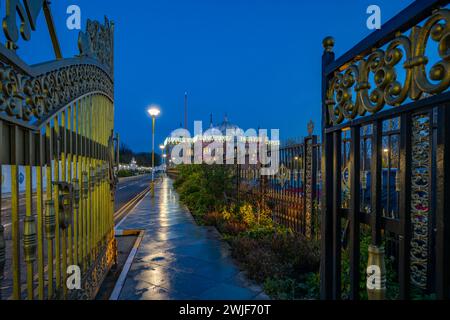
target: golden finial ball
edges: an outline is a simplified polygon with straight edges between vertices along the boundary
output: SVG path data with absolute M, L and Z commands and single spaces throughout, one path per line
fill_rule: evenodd
M 326 51 L 332 51 L 334 47 L 335 43 L 335 41 L 333 37 L 329 36 L 323 40 L 323 46 Z

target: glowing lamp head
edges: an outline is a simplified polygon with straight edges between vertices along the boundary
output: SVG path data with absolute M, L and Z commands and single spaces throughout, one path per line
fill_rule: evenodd
M 159 106 L 153 105 L 152 106 L 151 105 L 147 111 L 148 113 L 151 117 L 157 117 L 161 113 L 159 108 L 157 107 Z

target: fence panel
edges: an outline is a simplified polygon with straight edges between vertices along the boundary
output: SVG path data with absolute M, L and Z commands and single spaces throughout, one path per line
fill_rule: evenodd
M 323 72 L 323 147 L 322 170 L 327 173 L 323 183 L 322 231 L 322 299 L 359 299 L 362 295 L 360 282 L 366 280 L 368 299 L 409 298 L 414 294 L 421 297 L 436 293 L 439 298 L 450 298 L 449 272 L 449 217 L 445 200 L 450 191 L 445 181 L 450 165 L 448 158 L 449 147 L 443 137 L 448 131 L 448 125 L 443 124 L 448 118 L 450 74 L 447 64 L 448 35 L 450 23 L 450 10 L 445 7 L 449 1 L 417 1 L 383 26 L 383 31 L 369 36 L 338 60 L 334 60 L 333 38 L 324 39 Z M 361 279 L 359 270 L 368 268 L 366 279 Z M 350 280 L 347 284 L 347 270 L 342 267 L 348 260 Z M 368 255 L 368 261 L 361 261 L 362 254 Z M 394 295 L 397 287 L 400 294 Z
M 320 171 L 321 147 L 316 136 L 312 135 L 313 126 L 311 122 L 310 135 L 304 139 L 302 143 L 285 146 L 279 149 L 280 159 L 279 171 L 273 176 L 264 176 L 260 174 L 261 165 L 237 165 L 237 171 L 238 197 L 240 201 L 250 201 L 259 207 L 270 210 L 274 221 L 308 237 L 318 236 L 320 228 L 319 223 L 320 185 L 321 176 Z
M 113 53 L 113 25 L 107 19 L 104 25 L 89 20 L 86 33 L 80 32 L 80 57 L 63 60 L 55 34 L 48 2 L 42 2 L 51 34 L 57 60 L 30 67 L 15 54 L 17 39 L 7 36 L 6 46 L 0 45 L 0 68 L 2 92 L 0 102 L 0 170 L 1 183 L 0 192 L 0 299 L 93 299 L 102 281 L 116 259 L 116 250 L 113 219 L 115 182 L 114 171 L 115 159 L 113 134 L 114 130 Z M 70 275 L 80 276 L 81 288 L 71 286 L 66 282 Z M 15 6 L 7 5 L 7 16 L 16 15 Z M 17 26 L 5 25 L 5 32 Z M 24 21 L 28 16 L 21 16 Z

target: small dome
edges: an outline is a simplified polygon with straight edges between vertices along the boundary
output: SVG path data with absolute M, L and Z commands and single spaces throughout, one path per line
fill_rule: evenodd
M 226 135 L 226 131 L 229 130 L 235 130 L 240 128 L 236 125 L 230 122 L 229 121 L 227 116 L 225 116 L 224 121 L 219 125 L 214 128 L 217 129 L 222 132 L 223 135 Z

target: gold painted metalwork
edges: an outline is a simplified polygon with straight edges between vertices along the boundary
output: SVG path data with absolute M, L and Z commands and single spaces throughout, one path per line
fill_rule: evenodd
M 417 26 L 412 29 L 409 36 L 401 34 L 387 45 L 386 49 L 377 48 L 368 56 L 351 63 L 342 70 L 337 72 L 329 83 L 326 101 L 329 113 L 331 124 L 338 124 L 346 120 L 351 120 L 369 113 L 376 113 L 380 111 L 386 106 L 399 107 L 408 99 L 418 100 L 425 96 L 438 94 L 448 90 L 450 83 L 450 67 L 448 63 L 448 59 L 450 24 L 450 9 L 441 9 L 431 16 L 421 27 Z M 431 47 L 432 42 L 439 44 L 437 55 L 441 60 L 430 66 L 430 59 L 425 55 L 427 47 Z M 331 51 L 335 43 L 330 37 L 323 41 L 325 49 Z M 400 78 L 399 73 L 403 70 L 404 76 Z
M 117 179 L 114 170 L 114 152 L 113 53 L 113 24 L 106 21 L 104 27 L 95 22 L 89 22 L 82 49 L 81 55 L 73 59 L 61 60 L 29 67 L 23 62 L 5 57 L 0 61 L 0 143 L 9 138 L 8 148 L 0 144 L 0 152 L 7 154 L 1 159 L 7 159 L 11 172 L 11 239 L 5 239 L 3 226 L 0 220 L 0 279 L 3 289 L 5 277 L 9 284 L 0 294 L 0 298 L 21 299 L 93 299 L 102 281 L 117 258 L 117 247 L 114 236 L 114 198 Z M 78 264 L 83 271 L 82 290 L 70 291 L 66 287 L 67 265 Z M 19 209 L 19 202 L 22 196 L 19 192 L 20 169 L 25 168 L 25 217 Z M 4 26 L 9 33 L 9 47 L 15 49 L 14 22 L 11 14 Z M 45 1 L 25 1 L 25 8 L 39 4 L 45 7 L 49 4 Z M 10 0 L 7 4 L 18 5 L 7 10 L 16 10 L 22 2 Z M 37 7 L 31 8 L 25 15 L 37 13 Z M 5 260 L 11 261 L 12 267 L 5 270 Z
M 106 72 L 94 65 L 78 65 L 66 66 L 56 70 L 48 72 L 36 77 L 32 77 L 16 70 L 8 66 L 0 64 L 0 102 L 0 115 L 4 112 L 4 116 L 19 119 L 27 124 L 39 126 L 49 118 L 55 111 L 64 107 L 72 101 L 77 99 L 87 94 L 98 91 L 110 97 L 113 97 L 113 87 L 111 78 Z
M 0 281 L 2 281 L 4 277 L 4 271 L 6 260 L 6 244 L 4 236 L 4 228 L 2 224 L 0 222 Z M 1 291 L 0 293 L 0 298 L 1 296 Z
M 18 16 L 20 19 L 20 34 L 24 40 L 31 40 L 31 30 L 36 30 L 36 26 L 37 18 L 43 6 L 46 1 L 40 0 L 25 0 L 22 5 L 21 0 L 6 0 L 6 14 L 3 20 L 3 28 L 5 36 L 10 42 L 15 44 L 19 39 L 19 28 L 17 20 Z
M 64 229 L 68 229 L 72 223 L 73 201 L 73 187 L 71 184 L 64 182 L 60 182 L 58 185 L 58 189 L 60 193 L 59 198 L 59 207 L 61 210 L 59 220 L 59 224 L 60 228 Z
M 46 238 L 50 241 L 52 241 L 55 237 L 55 230 L 56 226 L 55 215 L 54 203 L 53 200 L 47 200 L 46 203 L 45 225 Z
M 385 248 L 371 245 L 368 250 L 369 254 L 368 259 L 368 267 L 375 266 L 379 269 L 375 273 L 375 284 L 373 289 L 367 289 L 369 300 L 385 300 L 386 296 L 386 277 L 385 254 L 384 249 Z M 376 273 L 379 272 L 379 274 Z
M 103 64 L 107 66 L 112 70 L 114 57 L 113 54 L 114 42 L 113 38 L 114 28 L 114 23 L 109 21 L 105 16 L 105 22 L 103 26 L 97 21 L 88 20 L 87 23 L 86 32 L 80 32 L 79 37 L 79 48 L 81 56 L 85 56 L 97 59 Z
M 431 167 L 432 163 L 431 156 L 431 141 L 432 137 L 431 118 L 428 114 L 413 116 L 412 123 L 412 138 L 411 193 L 411 226 L 412 226 L 410 255 L 411 280 L 413 284 L 421 288 L 426 289 L 427 287 L 429 251 L 430 241 L 429 237 L 431 200 L 430 190 L 431 184 Z

